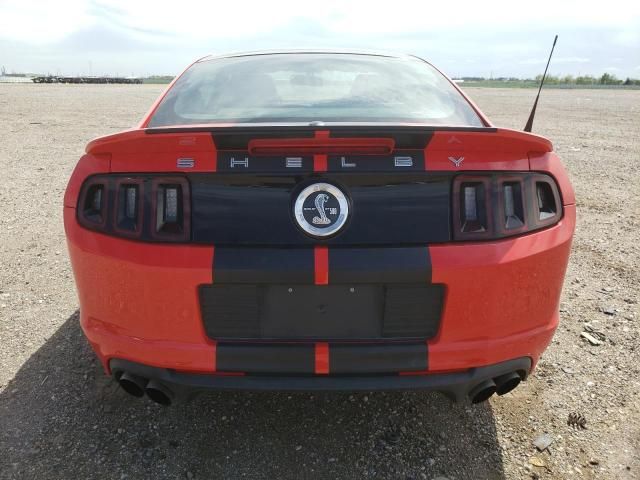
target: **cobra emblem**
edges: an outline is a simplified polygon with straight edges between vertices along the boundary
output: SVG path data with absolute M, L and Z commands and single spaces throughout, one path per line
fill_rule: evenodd
M 330 219 L 326 215 L 324 205 L 329 200 L 329 196 L 323 193 L 318 195 L 315 200 L 315 206 L 320 216 L 314 216 L 312 220 L 312 224 L 326 225 L 331 223 Z

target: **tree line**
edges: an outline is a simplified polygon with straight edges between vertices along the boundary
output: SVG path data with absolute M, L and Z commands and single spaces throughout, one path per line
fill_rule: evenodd
M 570 85 L 611 85 L 640 86 L 640 79 L 627 78 L 623 80 L 618 78 L 614 75 L 609 73 L 604 73 L 599 77 L 588 75 L 582 75 L 578 76 L 568 75 L 564 76 L 548 75 L 545 80 L 545 84 Z M 462 77 L 462 80 L 474 82 L 491 81 L 526 82 L 539 83 L 543 75 L 538 75 L 533 79 L 521 79 L 513 77 L 501 77 L 488 79 L 484 77 Z

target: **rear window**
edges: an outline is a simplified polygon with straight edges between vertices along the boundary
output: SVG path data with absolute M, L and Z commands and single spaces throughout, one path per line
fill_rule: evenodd
M 464 98 L 445 77 L 427 63 L 417 59 L 367 55 L 306 53 L 302 54 L 268 54 L 221 58 L 202 61 L 195 64 L 180 77 L 162 101 L 150 121 L 149 127 L 191 124 L 218 123 L 236 123 L 359 122 L 390 123 L 401 122 L 461 126 L 483 126 L 482 121 Z

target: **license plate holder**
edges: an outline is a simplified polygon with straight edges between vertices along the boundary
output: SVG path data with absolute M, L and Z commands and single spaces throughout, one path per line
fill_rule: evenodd
M 384 310 L 384 287 L 380 285 L 328 285 L 324 286 L 310 285 L 271 285 L 264 287 L 260 311 L 260 327 L 263 338 L 333 339 L 379 338 L 382 333 Z

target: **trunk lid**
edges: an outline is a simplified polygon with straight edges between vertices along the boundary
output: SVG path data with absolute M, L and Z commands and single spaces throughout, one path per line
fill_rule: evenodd
M 552 151 L 551 143 L 541 137 L 516 131 L 492 128 L 358 125 L 304 126 L 205 126 L 158 128 L 132 131 L 91 142 L 87 148 L 89 154 L 110 154 L 112 172 L 181 172 L 188 177 L 191 187 L 192 242 L 222 245 L 303 246 L 317 244 L 319 239 L 328 244 L 347 246 L 376 245 L 419 245 L 451 241 L 451 188 L 453 176 L 463 171 L 510 170 L 529 170 L 529 153 Z M 348 202 L 348 216 L 343 227 L 334 235 L 325 237 L 309 234 L 296 215 L 296 202 L 305 188 L 320 183 L 335 186 Z M 309 212 L 308 221 L 324 221 L 317 204 L 307 202 L 302 209 Z M 328 197 L 321 199 L 328 211 L 339 210 Z

